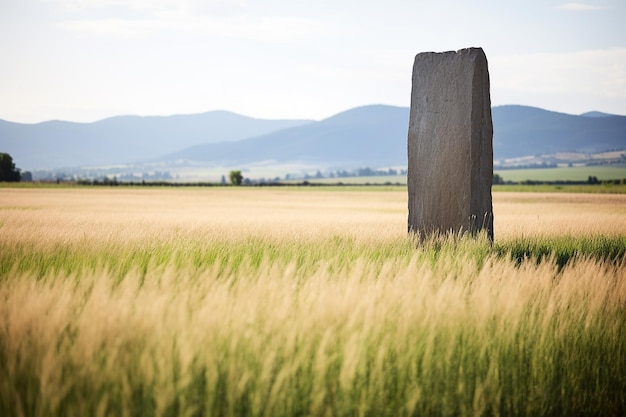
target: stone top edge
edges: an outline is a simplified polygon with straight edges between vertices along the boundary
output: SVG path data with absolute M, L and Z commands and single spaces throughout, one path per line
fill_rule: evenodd
M 421 55 L 437 55 L 454 54 L 458 55 L 465 54 L 469 54 L 476 53 L 485 55 L 484 54 L 484 50 L 480 47 L 467 47 L 469 48 L 464 48 L 456 50 L 448 51 L 437 52 L 433 51 L 422 52 L 417 54 L 418 56 Z

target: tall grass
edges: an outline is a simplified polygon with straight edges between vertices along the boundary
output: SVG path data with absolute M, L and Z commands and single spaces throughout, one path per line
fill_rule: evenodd
M 511 196 L 497 202 L 499 214 L 513 224 L 492 245 L 486 240 L 449 235 L 421 242 L 406 235 L 403 197 L 390 192 L 383 200 L 367 193 L 298 193 L 230 192 L 112 192 L 4 194 L 0 212 L 0 416 L 304 416 L 623 415 L 626 411 L 626 265 L 624 229 L 614 219 L 624 208 L 576 200 L 596 215 L 597 230 L 614 229 L 614 234 L 568 228 L 568 234 L 520 226 L 541 209 L 545 216 L 570 215 L 572 200 L 553 201 Z M 254 222 L 245 216 L 251 209 L 237 204 L 253 201 L 256 208 Z

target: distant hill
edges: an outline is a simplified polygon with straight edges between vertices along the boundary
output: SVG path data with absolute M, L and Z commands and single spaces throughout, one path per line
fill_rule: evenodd
M 494 158 L 498 159 L 550 153 L 579 151 L 593 153 L 616 149 L 626 149 L 626 116 L 614 116 L 598 117 L 578 116 L 543 110 L 538 108 L 512 105 L 495 107 L 492 111 L 494 128 Z
M 34 124 L 22 124 L 0 120 L 0 151 L 10 153 L 19 168 L 27 169 L 57 168 L 61 167 L 131 163 L 141 160 L 152 159 L 194 145 L 238 140 L 312 122 L 308 120 L 270 120 L 256 119 L 225 111 L 215 111 L 194 115 L 156 116 L 147 117 L 133 116 L 119 116 L 91 123 L 77 123 L 61 121 L 51 121 Z
M 85 124 L 55 121 L 29 125 L 0 121 L 0 152 L 10 152 L 18 168 L 35 169 L 150 162 L 182 165 L 186 163 L 204 166 L 235 166 L 245 168 L 246 163 L 290 163 L 327 168 L 385 167 L 406 165 L 406 148 L 409 108 L 380 105 L 371 105 L 352 109 L 320 121 L 298 120 L 260 120 L 222 111 L 186 116 L 152 117 L 123 116 Z M 592 112 L 581 115 L 569 115 L 526 106 L 508 105 L 493 107 L 494 141 L 494 159 L 516 158 L 531 155 L 561 152 L 600 152 L 617 149 L 626 149 L 626 116 L 609 115 Z
M 261 136 L 235 142 L 199 145 L 191 147 L 164 157 L 163 161 L 181 160 L 200 161 L 228 166 L 263 161 L 273 161 L 279 163 L 293 162 L 298 163 L 317 164 L 323 167 L 336 166 L 344 168 L 370 166 L 406 165 L 406 140 L 408 124 L 409 108 L 373 105 L 351 109 L 321 121 L 287 129 Z
M 588 112 L 581 114 L 581 116 L 588 117 L 608 117 L 615 116 L 615 115 L 607 113 L 596 111 L 592 111 Z
M 184 159 L 218 164 L 231 165 L 270 160 L 282 163 L 287 161 L 317 163 L 327 167 L 381 167 L 407 164 L 407 152 L 406 148 L 409 108 L 377 105 L 354 108 L 321 121 L 276 132 L 259 137 L 228 143 L 198 145 L 164 157 L 163 161 Z M 494 159 L 500 159 L 547 153 L 576 151 L 599 152 L 614 149 L 626 149 L 626 116 L 589 117 L 569 115 L 526 106 L 509 105 L 492 108 L 494 130 Z

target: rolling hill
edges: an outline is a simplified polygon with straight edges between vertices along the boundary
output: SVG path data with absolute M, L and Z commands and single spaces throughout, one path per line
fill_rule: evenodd
M 183 160 L 198 161 L 227 166 L 266 161 L 281 163 L 289 162 L 316 165 L 321 167 L 338 166 L 347 168 L 361 166 L 382 166 L 406 164 L 406 139 L 409 108 L 375 105 L 351 109 L 324 120 L 236 142 L 198 145 L 164 157 L 161 161 Z
M 77 123 L 61 121 L 51 121 L 34 124 L 22 124 L 0 120 L 0 152 L 10 153 L 18 166 L 24 169 L 45 169 L 78 166 L 121 164 L 155 158 L 193 145 L 240 140 L 291 127 L 310 123 L 310 120 L 270 120 L 256 119 L 224 111 L 215 111 L 194 115 L 156 116 L 149 117 L 131 116 L 119 116 L 91 123 Z
M 206 166 L 244 166 L 255 163 L 277 164 L 294 163 L 323 168 L 385 167 L 406 165 L 406 149 L 409 109 L 405 107 L 371 105 L 352 109 L 320 121 L 298 120 L 259 120 L 223 111 L 183 116 L 155 117 L 122 116 L 85 124 L 55 121 L 29 125 L 0 121 L 0 152 L 10 152 L 17 166 L 25 170 L 133 163 L 190 164 Z M 494 160 L 560 152 L 599 152 L 615 149 L 626 149 L 626 117 L 594 112 L 577 115 L 564 114 L 526 106 L 509 105 L 493 107 L 494 141 Z
M 227 165 L 235 165 L 261 161 L 290 162 L 304 162 L 328 167 L 339 166 L 347 168 L 368 166 L 381 167 L 406 164 L 406 148 L 409 108 L 374 105 L 355 108 L 318 122 L 291 128 L 258 137 L 230 143 L 197 145 L 164 157 L 162 161 L 185 160 Z M 494 159 L 515 158 L 529 155 L 576 151 L 585 152 L 600 152 L 612 149 L 626 149 L 626 116 L 605 115 L 601 117 L 568 115 L 531 107 L 509 105 L 492 108 L 494 130 Z
M 616 149 L 626 149 L 626 116 L 613 116 L 605 114 L 601 117 L 597 117 L 597 113 L 591 112 L 593 116 L 583 115 L 578 116 L 554 112 L 532 107 L 508 105 L 493 108 L 492 114 L 494 127 L 494 159 L 512 158 L 529 155 L 576 151 L 593 153 Z

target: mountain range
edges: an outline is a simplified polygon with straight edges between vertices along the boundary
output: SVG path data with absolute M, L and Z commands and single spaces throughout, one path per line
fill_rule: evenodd
M 0 120 L 0 152 L 10 153 L 17 165 L 27 169 L 51 169 L 65 167 L 122 164 L 157 158 L 197 144 L 206 144 L 224 141 L 236 141 L 308 123 L 311 120 L 270 120 L 256 119 L 225 111 L 214 111 L 195 115 L 153 116 L 144 117 L 136 116 L 118 116 L 91 123 L 80 123 L 61 121 L 50 121 L 34 124 L 22 124 Z
M 324 168 L 382 167 L 406 165 L 406 147 L 409 108 L 380 105 L 371 105 L 351 109 L 320 121 L 304 120 L 270 120 L 256 119 L 224 111 L 217 111 L 202 114 L 158 117 L 119 116 L 91 123 L 52 121 L 34 124 L 22 124 L 0 120 L 0 152 L 10 153 L 18 167 L 24 170 L 51 169 L 65 167 L 152 163 L 239 167 L 254 163 L 299 164 Z M 577 151 L 593 153 L 626 148 L 626 117 L 597 112 L 574 115 L 554 112 L 527 106 L 508 105 L 493 107 L 492 112 L 494 131 L 494 159 L 517 158 L 530 155 Z

